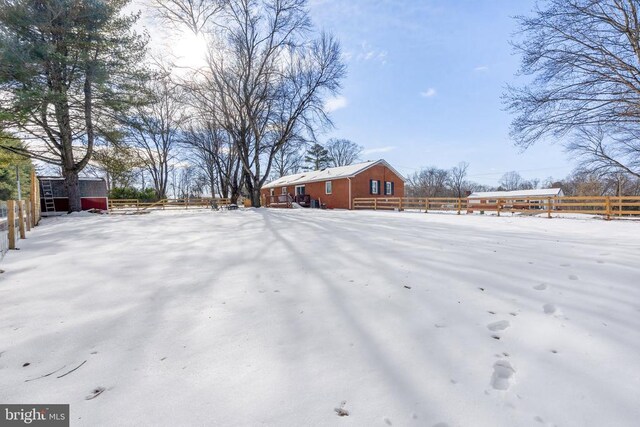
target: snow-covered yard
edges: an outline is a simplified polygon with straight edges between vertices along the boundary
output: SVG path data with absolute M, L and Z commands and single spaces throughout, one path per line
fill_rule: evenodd
M 8 253 L 0 267 L 7 271 L 0 276 L 0 403 L 70 403 L 72 425 L 146 425 L 425 426 L 633 426 L 640 420 L 640 222 L 466 216 L 402 213 L 253 209 L 234 212 L 186 211 L 134 216 L 80 216 L 44 220 L 17 252 Z

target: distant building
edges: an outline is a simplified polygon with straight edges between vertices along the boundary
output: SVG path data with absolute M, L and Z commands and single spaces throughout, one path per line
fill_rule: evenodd
M 545 208 L 549 198 L 565 196 L 561 188 L 547 188 L 545 189 L 538 189 L 520 190 L 506 191 L 476 192 L 472 193 L 467 197 L 468 209 L 471 210 L 474 208 L 481 209 L 483 205 L 488 205 L 495 206 L 499 200 L 514 208 L 535 209 L 538 204 L 540 209 Z M 521 202 L 521 206 L 517 205 Z M 552 199 L 552 205 L 554 204 Z
M 39 176 L 40 188 L 40 199 L 41 211 L 44 217 L 49 213 L 64 212 L 69 212 L 69 200 L 63 177 Z M 108 192 L 106 182 L 103 178 L 83 177 L 79 177 L 79 188 L 81 199 L 81 209 L 85 210 L 93 209 L 108 210 Z
M 261 190 L 262 204 L 266 206 L 279 207 L 289 207 L 293 201 L 304 207 L 320 207 L 346 209 L 351 209 L 352 200 L 356 198 L 373 197 L 379 198 L 404 197 L 404 187 L 405 179 L 388 163 L 384 160 L 377 160 L 346 166 L 331 168 L 285 176 L 264 185 Z

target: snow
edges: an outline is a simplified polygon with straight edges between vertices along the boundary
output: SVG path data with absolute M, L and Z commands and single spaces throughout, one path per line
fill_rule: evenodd
M 508 191 L 479 192 L 475 192 L 468 196 L 469 199 L 484 199 L 507 198 L 534 197 L 546 197 L 561 196 L 563 191 L 559 188 L 545 188 L 541 189 L 518 190 Z
M 73 426 L 275 425 L 424 426 L 636 425 L 640 414 L 640 255 L 639 222 L 347 211 L 242 209 L 237 211 L 166 211 L 137 216 L 96 215 L 47 218 L 3 260 L 0 281 L 0 403 L 70 403 Z
M 324 169 L 317 171 L 311 171 L 290 175 L 284 176 L 266 184 L 261 188 L 274 188 L 282 186 L 304 184 L 312 182 L 331 180 L 352 177 L 375 165 L 382 164 L 394 171 L 398 177 L 403 176 L 398 173 L 385 161 L 381 159 L 377 161 L 370 161 L 344 166 Z

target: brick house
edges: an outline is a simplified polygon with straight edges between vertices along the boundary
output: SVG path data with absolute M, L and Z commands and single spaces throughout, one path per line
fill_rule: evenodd
M 301 173 L 285 176 L 264 185 L 261 190 L 262 206 L 282 207 L 290 206 L 293 201 L 304 207 L 325 207 L 331 209 L 351 209 L 351 205 L 354 198 L 369 197 L 387 198 L 392 197 L 404 197 L 404 187 L 405 179 L 390 165 L 383 159 L 376 161 L 371 161 L 351 165 Z

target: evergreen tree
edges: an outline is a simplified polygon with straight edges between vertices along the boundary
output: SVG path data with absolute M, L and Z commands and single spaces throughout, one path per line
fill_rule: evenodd
M 9 147 L 19 149 L 23 146 L 20 141 L 0 131 L 0 200 L 18 199 L 16 168 L 17 167 L 21 183 L 21 193 L 22 199 L 28 199 L 30 192 L 30 187 L 31 171 L 33 166 L 30 160 L 7 149 Z
M 0 0 L 0 90 L 3 94 L 3 101 L 0 107 L 0 126 L 30 138 L 24 146 L 9 150 L 61 167 L 69 197 L 70 211 L 81 210 L 78 176 L 91 159 L 96 138 L 100 137 L 103 131 L 114 127 L 113 116 L 126 109 L 138 93 L 137 84 L 145 75 L 141 67 L 145 53 L 147 40 L 132 30 L 138 15 L 126 15 L 122 12 L 130 0 Z
M 305 156 L 305 163 L 307 170 L 311 171 L 316 170 L 321 170 L 330 167 L 331 162 L 331 158 L 328 151 L 325 147 L 317 143 L 309 148 Z

